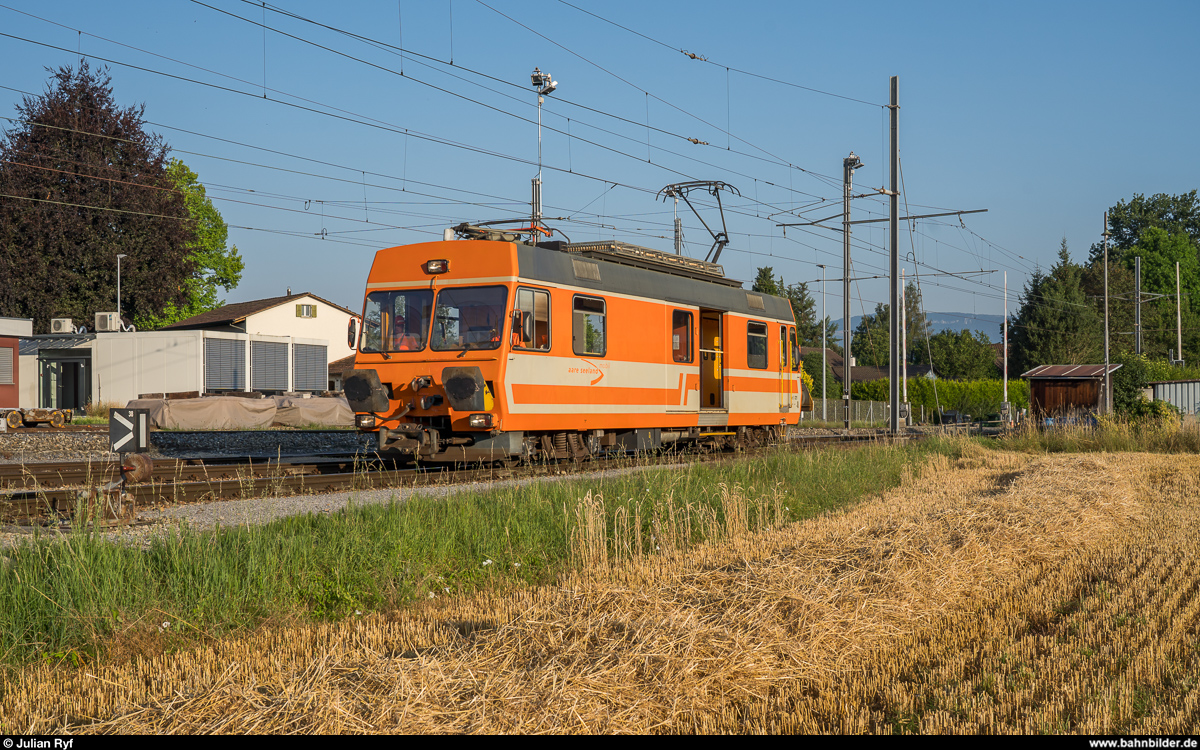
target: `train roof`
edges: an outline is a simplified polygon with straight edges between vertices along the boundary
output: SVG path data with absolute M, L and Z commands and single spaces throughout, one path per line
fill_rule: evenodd
M 663 300 L 686 305 L 741 313 L 751 316 L 793 322 L 795 316 L 787 299 L 742 289 L 742 282 L 726 279 L 719 265 L 618 242 L 607 241 L 591 243 L 540 243 L 536 246 L 516 243 L 519 271 L 521 277 L 557 284 L 594 289 L 598 292 L 609 292 Z
M 619 264 L 632 266 L 674 275 L 689 277 L 740 288 L 741 282 L 725 278 L 724 270 L 721 265 L 618 241 L 598 241 L 574 243 L 539 243 L 540 247 L 551 247 L 560 251 Z

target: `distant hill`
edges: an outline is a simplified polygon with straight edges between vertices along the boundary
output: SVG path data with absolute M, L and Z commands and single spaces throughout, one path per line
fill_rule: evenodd
M 926 313 L 930 323 L 932 333 L 939 333 L 945 330 L 951 330 L 957 332 L 964 330 L 983 331 L 993 343 L 1000 341 L 1001 337 L 1000 329 L 1004 319 L 1004 315 L 995 315 L 954 312 L 931 312 Z M 852 329 L 858 326 L 861 321 L 862 315 L 851 317 Z M 841 329 L 841 318 L 833 321 L 839 325 L 839 338 Z

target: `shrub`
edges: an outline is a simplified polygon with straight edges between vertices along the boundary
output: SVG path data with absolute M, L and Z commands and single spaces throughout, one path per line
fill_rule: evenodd
M 921 377 L 908 379 L 908 390 L 909 402 L 915 406 L 923 406 L 931 412 L 953 410 L 979 415 L 984 415 L 998 412 L 1003 399 L 1004 385 L 1002 380 L 955 381 L 945 380 L 934 381 Z M 889 397 L 889 378 L 862 383 L 852 383 L 852 397 L 856 400 L 887 401 Z M 1029 406 L 1029 389 L 1027 381 L 1010 379 L 1008 385 L 1009 399 L 1015 410 Z

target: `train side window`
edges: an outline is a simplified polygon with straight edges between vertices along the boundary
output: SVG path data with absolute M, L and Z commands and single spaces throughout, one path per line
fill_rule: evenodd
M 678 310 L 674 310 L 672 318 L 672 351 L 673 361 L 679 363 L 693 362 L 692 346 L 693 336 L 693 317 L 691 312 Z
M 748 323 L 747 334 L 747 366 L 754 369 L 767 369 L 768 365 L 767 355 L 768 349 L 768 342 L 767 338 L 768 330 L 767 324 L 753 321 Z
M 789 352 L 787 335 L 788 327 L 785 325 L 780 325 L 779 330 L 779 368 L 781 372 L 787 371 L 789 363 L 788 356 Z
M 793 327 L 789 328 L 791 356 L 791 367 L 792 371 L 798 371 L 801 369 L 800 356 L 800 350 L 798 344 L 796 329 Z
M 518 288 L 516 310 L 520 312 L 520 323 L 514 318 L 513 338 L 514 346 L 518 348 L 545 351 L 550 350 L 550 296 L 547 291 L 534 289 Z M 531 320 L 533 325 L 525 324 L 525 320 Z M 531 334 L 531 338 L 526 338 L 526 333 Z
M 573 352 L 578 355 L 589 355 L 604 356 L 606 352 L 606 305 L 604 299 L 584 297 L 575 297 L 573 301 Z

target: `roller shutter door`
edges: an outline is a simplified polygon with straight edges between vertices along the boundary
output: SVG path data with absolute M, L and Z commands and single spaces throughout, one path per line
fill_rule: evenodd
M 327 346 L 321 345 L 294 344 L 294 369 L 293 374 L 294 390 L 299 391 L 325 391 L 328 386 L 328 363 Z
M 14 373 L 13 350 L 12 348 L 5 347 L 0 349 L 0 385 L 10 385 L 14 384 Z
M 288 344 L 284 342 L 252 341 L 251 346 L 252 368 L 251 372 L 252 390 L 259 391 L 287 391 L 289 386 L 288 381 Z
M 205 390 L 209 392 L 225 390 L 245 391 L 246 379 L 245 342 L 233 339 L 205 338 Z

